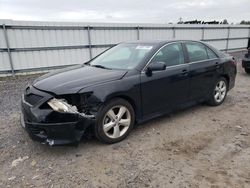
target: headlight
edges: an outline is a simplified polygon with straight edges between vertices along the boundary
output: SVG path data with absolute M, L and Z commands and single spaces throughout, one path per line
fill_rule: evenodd
M 51 99 L 51 100 L 47 102 L 50 107 L 55 111 L 60 112 L 73 113 L 78 114 L 83 117 L 86 118 L 94 118 L 95 116 L 91 114 L 87 114 L 78 112 L 77 107 L 75 106 L 73 106 L 67 103 L 65 100 L 61 99 L 56 99 L 55 98 Z
M 61 99 L 54 99 L 56 98 L 52 99 L 49 102 L 48 100 L 48 104 L 54 111 L 61 112 L 75 113 L 77 112 L 77 108 L 74 106 L 72 106 L 65 101 Z

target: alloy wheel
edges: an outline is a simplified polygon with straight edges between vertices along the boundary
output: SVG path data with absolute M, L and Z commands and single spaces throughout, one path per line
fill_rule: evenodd
M 109 137 L 110 138 L 118 138 L 124 135 L 127 131 L 128 130 L 131 123 L 131 115 L 127 107 L 119 105 L 119 106 L 112 107 L 112 108 L 108 110 L 103 119 L 103 128 L 105 135 Z
M 224 80 L 220 80 L 217 84 L 215 88 L 214 97 L 214 98 L 217 103 L 219 103 L 223 101 L 226 95 L 227 86 Z

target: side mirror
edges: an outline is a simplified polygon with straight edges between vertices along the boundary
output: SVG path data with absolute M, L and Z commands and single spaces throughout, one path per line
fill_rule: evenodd
M 166 68 L 166 64 L 163 62 L 153 62 L 147 67 L 146 74 L 149 76 L 153 75 L 152 74 L 152 72 L 157 71 L 165 70 Z

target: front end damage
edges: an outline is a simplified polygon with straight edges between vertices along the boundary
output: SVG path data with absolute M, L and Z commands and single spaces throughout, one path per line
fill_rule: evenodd
M 95 112 L 90 110 L 91 107 L 87 106 L 84 100 L 82 99 L 86 99 L 87 94 L 83 96 L 79 94 L 68 95 L 62 96 L 56 96 L 55 94 L 42 91 L 37 89 L 32 86 L 27 87 L 27 88 L 22 96 L 21 105 L 22 110 L 21 119 L 21 123 L 30 136 L 33 140 L 38 141 L 44 144 L 53 145 L 59 145 L 76 144 L 79 142 L 89 126 L 95 123 Z

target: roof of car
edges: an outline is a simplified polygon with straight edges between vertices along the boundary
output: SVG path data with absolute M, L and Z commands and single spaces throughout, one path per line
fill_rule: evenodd
M 212 46 L 208 44 L 203 42 L 204 41 L 195 40 L 181 39 L 183 40 L 179 39 L 180 40 L 176 39 L 174 39 L 176 40 L 141 40 L 133 41 L 123 42 L 124 44 L 128 43 L 126 44 L 139 44 L 144 45 L 142 44 L 146 45 L 144 44 L 153 45 L 159 47 L 160 47 L 168 43 L 175 42 L 196 42 L 205 44 L 207 46 L 215 52 L 216 52 L 217 55 L 221 57 L 225 55 L 225 54 L 221 52 Z
M 174 39 L 176 40 L 141 40 L 133 41 L 123 42 L 124 43 L 142 44 L 164 44 L 174 42 L 182 42 L 186 41 L 195 42 L 201 42 L 203 41 L 191 40 L 182 40 L 178 39 L 180 40 Z

